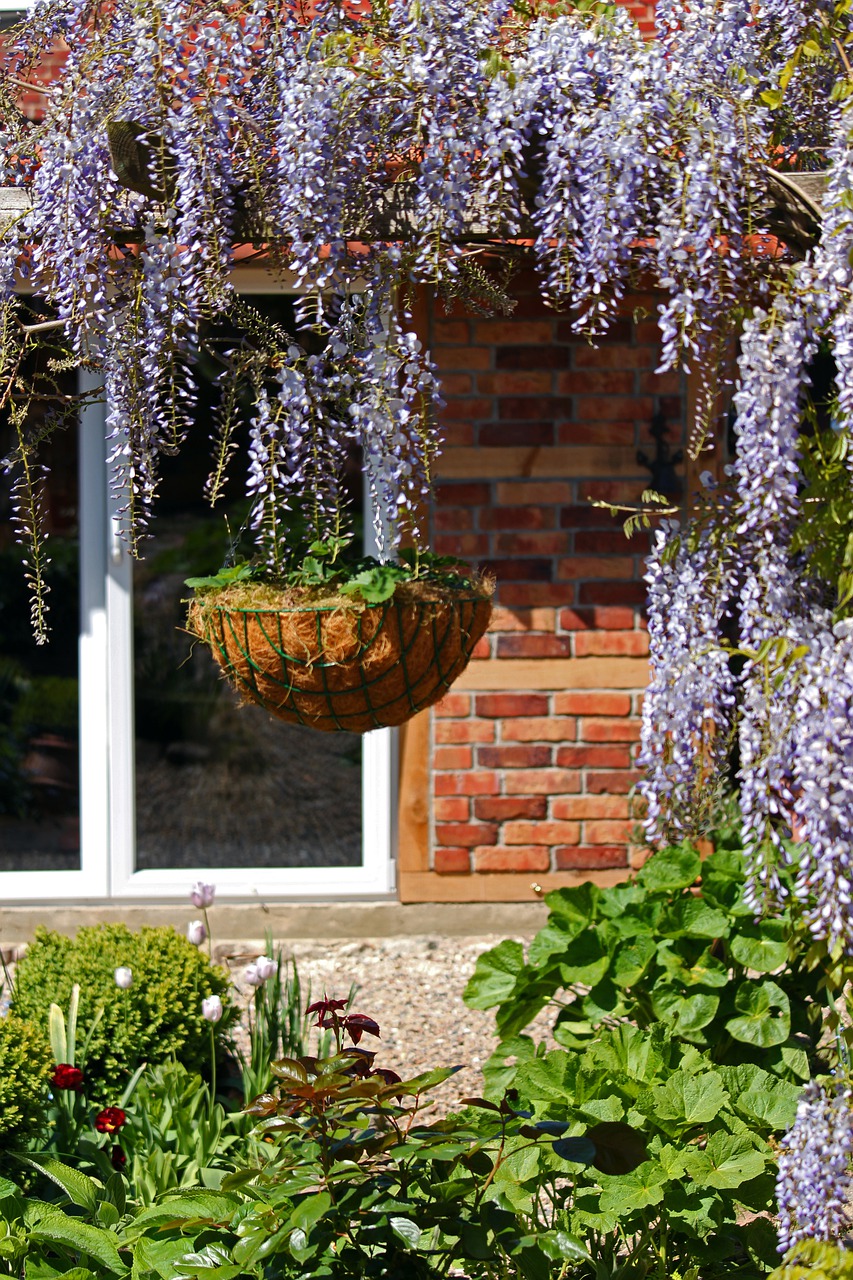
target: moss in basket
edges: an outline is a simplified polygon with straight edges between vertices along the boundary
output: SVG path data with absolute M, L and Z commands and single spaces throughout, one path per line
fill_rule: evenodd
M 0 1019 L 0 1170 L 4 1167 L 3 1152 L 26 1148 L 29 1141 L 44 1129 L 48 1082 L 53 1063 L 47 1036 L 47 1020 L 42 1024 L 24 1020 L 12 1013 Z
M 371 556 L 354 559 L 345 557 L 346 542 L 338 538 L 310 544 L 296 566 L 280 578 L 269 577 L 264 566 L 244 563 L 222 569 L 218 574 L 208 577 L 187 579 L 186 585 L 192 587 L 202 599 L 206 593 L 217 593 L 217 603 L 226 603 L 233 608 L 271 609 L 322 608 L 341 607 L 360 609 L 383 603 L 394 596 L 415 601 L 441 600 L 461 595 L 489 598 L 494 590 L 494 580 L 461 566 L 457 559 L 406 549 L 400 550 L 398 560 L 381 562 Z
M 73 983 L 80 984 L 79 1037 L 83 1042 L 100 1007 L 105 1011 L 90 1037 L 86 1060 L 87 1096 L 94 1101 L 113 1100 L 139 1062 L 160 1062 L 175 1057 L 190 1070 L 209 1071 L 211 1024 L 202 1018 L 201 998 L 219 994 L 225 1012 L 214 1033 L 223 1052 L 236 1014 L 229 1001 L 229 979 L 225 971 L 211 965 L 207 957 L 170 927 L 146 927 L 134 934 L 124 924 L 104 924 L 81 928 L 74 939 L 41 927 L 17 968 L 13 1012 L 47 1029 L 50 1003 L 67 1008 Z M 132 970 L 132 984 L 126 991 L 116 988 L 115 971 L 120 966 Z

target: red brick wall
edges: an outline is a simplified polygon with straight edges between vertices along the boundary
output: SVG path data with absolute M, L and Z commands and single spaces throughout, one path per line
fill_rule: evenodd
M 507 872 L 529 873 L 592 872 L 627 866 L 635 828 L 628 796 L 638 777 L 635 765 L 647 641 L 643 612 L 643 560 L 649 546 L 647 533 L 626 541 L 620 518 L 590 504 L 593 498 L 636 504 L 650 477 L 636 461 L 637 449 L 655 452 L 648 432 L 654 412 L 664 412 L 674 448 L 681 444 L 686 416 L 686 390 L 681 374 L 657 374 L 659 339 L 652 297 L 633 297 L 611 332 L 595 348 L 573 334 L 568 319 L 545 310 L 532 281 L 515 315 L 504 320 L 434 314 L 430 327 L 431 354 L 440 368 L 447 404 L 443 414 L 447 443 L 431 521 L 434 549 L 459 556 L 493 572 L 498 581 L 493 622 L 468 672 L 433 712 L 431 748 L 431 871 L 446 876 Z

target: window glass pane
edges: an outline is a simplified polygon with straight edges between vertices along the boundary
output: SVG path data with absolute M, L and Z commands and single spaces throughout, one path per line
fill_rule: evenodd
M 213 366 L 202 365 L 196 426 L 177 457 L 164 459 L 157 515 L 140 562 L 134 566 L 134 632 L 137 870 L 179 867 L 350 867 L 362 864 L 361 811 L 361 737 L 352 734 L 324 733 L 279 721 L 257 706 L 243 704 L 222 679 L 210 653 L 182 630 L 186 615 L 187 577 L 215 573 L 224 561 L 231 537 L 245 519 L 246 505 L 241 500 L 245 447 L 238 451 L 231 490 L 235 500 L 226 511 L 209 509 L 202 496 L 210 455 L 205 426 L 211 419 Z M 285 297 L 252 298 L 253 304 L 292 331 L 292 303 Z
M 79 832 L 78 660 L 79 605 L 78 476 L 77 432 L 71 428 L 57 432 L 43 454 L 51 469 L 46 491 L 49 568 L 50 643 L 37 646 L 31 633 L 29 596 L 23 570 L 21 548 L 15 543 L 11 522 L 11 477 L 0 474 L 0 870 L 74 870 L 80 867 Z M 0 423 L 0 458 L 9 455 L 14 438 L 6 420 Z

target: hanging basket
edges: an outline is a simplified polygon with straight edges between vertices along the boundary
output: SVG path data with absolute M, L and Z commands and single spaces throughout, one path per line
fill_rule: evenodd
M 207 591 L 190 603 L 188 630 L 207 644 L 228 681 L 246 701 L 256 702 L 278 718 L 325 731 L 366 732 L 375 728 L 397 726 L 440 699 L 465 668 L 490 619 L 491 603 L 487 595 L 443 589 L 420 596 L 399 591 L 383 604 L 359 607 L 348 603 L 278 608 L 265 603 L 252 608 L 241 591 L 238 606 L 228 588 L 220 591 Z

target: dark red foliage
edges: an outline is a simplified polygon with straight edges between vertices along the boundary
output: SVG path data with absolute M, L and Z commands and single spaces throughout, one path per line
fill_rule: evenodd
M 351 1062 L 343 1071 L 344 1074 L 364 1078 L 373 1073 L 372 1068 L 375 1053 L 364 1049 L 351 1048 L 344 1051 Z
M 346 1016 L 341 1022 L 354 1044 L 358 1044 L 365 1032 L 376 1037 L 380 1037 L 380 1029 L 375 1020 L 363 1014 L 355 1013 Z
M 338 1010 L 346 1008 L 347 1000 L 330 999 L 324 996 L 322 1000 L 315 1002 L 308 1006 L 306 1014 L 317 1014 L 317 1021 L 315 1025 L 322 1028 L 332 1027 Z
M 389 1085 L 401 1083 L 401 1078 L 395 1071 L 385 1068 L 379 1068 L 373 1070 L 371 1074 L 375 1076 L 379 1076 L 383 1078 L 384 1082 Z
M 107 1107 L 100 1112 L 94 1121 L 95 1129 L 101 1133 L 114 1133 L 126 1123 L 126 1113 L 119 1107 Z
M 82 1090 L 84 1079 L 82 1069 L 67 1063 L 60 1063 L 55 1068 L 50 1081 L 56 1088 L 78 1092 Z

